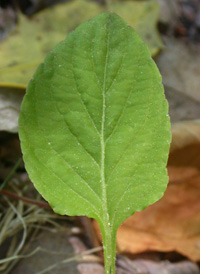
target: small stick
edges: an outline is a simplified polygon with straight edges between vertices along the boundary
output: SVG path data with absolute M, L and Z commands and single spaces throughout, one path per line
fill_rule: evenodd
M 40 202 L 32 199 L 20 196 L 19 196 L 16 194 L 12 192 L 5 190 L 1 190 L 0 193 L 3 195 L 7 195 L 5 196 L 11 197 L 15 199 L 24 201 L 26 203 L 33 204 L 43 208 L 50 209 L 51 209 L 51 208 L 48 203 L 44 202 Z

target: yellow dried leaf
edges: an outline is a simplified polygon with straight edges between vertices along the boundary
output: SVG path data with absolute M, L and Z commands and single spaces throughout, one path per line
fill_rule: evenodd
M 14 86 L 15 87 L 25 88 L 28 82 L 31 78 L 37 66 L 39 65 L 46 55 L 57 43 L 66 38 L 66 35 L 84 21 L 93 17 L 102 12 L 102 6 L 90 1 L 76 0 L 78 1 L 72 1 L 68 3 L 61 4 L 43 11 L 29 19 L 21 15 L 19 19 L 19 24 L 13 33 L 0 44 L 0 86 L 10 87 Z
M 43 11 L 31 18 L 20 15 L 19 22 L 17 27 L 8 38 L 1 42 L 0 47 L 0 86 L 9 87 L 15 87 L 26 88 L 28 82 L 31 78 L 36 68 L 46 55 L 55 45 L 66 37 L 66 35 L 84 21 L 92 18 L 105 10 L 105 7 L 96 2 L 84 0 L 76 0 L 61 4 Z M 149 46 L 149 47 L 153 56 L 162 48 L 162 43 L 156 29 L 156 24 L 158 17 L 159 5 L 153 1 L 152 2 L 144 1 L 140 2 L 130 1 L 117 2 L 113 3 L 111 10 L 117 13 L 131 25 L 139 33 Z

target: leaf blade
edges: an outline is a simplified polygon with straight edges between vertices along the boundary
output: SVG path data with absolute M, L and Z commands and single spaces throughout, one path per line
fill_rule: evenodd
M 115 249 L 115 235 L 119 225 L 136 211 L 141 210 L 161 197 L 168 182 L 166 170 L 166 164 L 170 141 L 168 108 L 161 82 L 161 77 L 150 55 L 149 51 L 135 31 L 127 25 L 121 18 L 114 14 L 105 13 L 81 25 L 62 42 L 56 46 L 52 52 L 48 54 L 43 64 L 40 65 L 28 87 L 27 94 L 23 102 L 19 132 L 27 170 L 36 187 L 57 213 L 72 215 L 86 215 L 95 219 L 99 222 L 106 247 L 105 258 L 110 257 L 106 263 L 106 271 L 114 265 L 113 256 Z

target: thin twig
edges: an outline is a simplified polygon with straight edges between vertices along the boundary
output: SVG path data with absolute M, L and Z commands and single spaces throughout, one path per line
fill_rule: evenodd
M 16 194 L 12 192 L 5 190 L 1 190 L 0 193 L 3 195 L 14 198 L 15 199 L 20 200 L 27 203 L 36 205 L 43 208 L 50 209 L 51 209 L 51 208 L 48 203 L 44 202 L 40 202 L 35 200 L 20 196 L 19 196 Z

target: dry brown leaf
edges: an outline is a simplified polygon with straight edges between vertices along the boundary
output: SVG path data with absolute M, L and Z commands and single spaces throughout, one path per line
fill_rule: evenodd
M 132 217 L 128 218 L 118 230 L 117 239 L 118 247 L 120 252 L 125 252 L 136 253 L 150 250 L 167 252 L 168 251 L 176 251 L 186 256 L 194 261 L 200 260 L 200 121 L 191 121 L 193 122 L 179 123 L 172 128 L 173 135 L 173 139 L 171 147 L 171 151 L 168 164 L 168 169 L 170 181 L 167 189 L 162 199 L 147 208 L 141 212 L 136 212 Z

